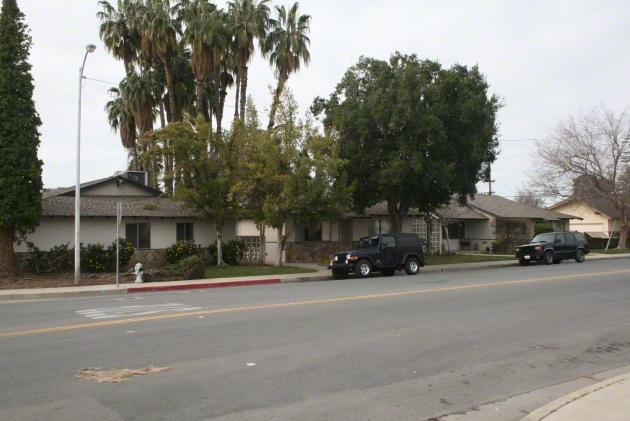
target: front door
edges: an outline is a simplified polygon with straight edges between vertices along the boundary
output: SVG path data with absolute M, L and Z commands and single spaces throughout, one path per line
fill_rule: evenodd
M 392 236 L 382 236 L 381 241 L 381 248 L 382 252 L 383 266 L 395 266 L 397 262 L 397 249 L 396 238 Z
M 556 257 L 561 258 L 567 257 L 569 253 L 567 249 L 567 245 L 565 239 L 565 235 L 561 233 L 557 234 L 556 235 L 554 245 L 554 253 Z

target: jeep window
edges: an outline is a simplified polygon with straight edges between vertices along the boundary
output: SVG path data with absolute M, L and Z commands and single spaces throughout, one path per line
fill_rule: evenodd
M 377 247 L 379 243 L 379 237 L 377 236 L 375 237 L 370 237 L 362 238 L 359 243 L 358 249 L 372 249 Z
M 382 242 L 384 247 L 396 247 L 396 241 L 395 237 L 391 236 L 383 236 L 382 238 Z
M 555 234 L 553 233 L 546 233 L 544 234 L 540 234 L 533 238 L 534 239 L 530 242 L 533 243 L 545 243 L 549 242 L 553 243 L 555 239 Z
M 399 237 L 399 243 L 401 247 L 418 247 L 419 243 L 419 240 L 417 236 L 413 235 L 404 235 Z

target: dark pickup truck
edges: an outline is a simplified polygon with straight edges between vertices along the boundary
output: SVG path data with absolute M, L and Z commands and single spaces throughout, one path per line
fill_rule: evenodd
M 357 277 L 367 277 L 373 272 L 381 272 L 383 276 L 393 276 L 397 270 L 403 270 L 409 275 L 416 275 L 425 262 L 422 244 L 417 234 L 390 233 L 360 238 L 357 250 L 336 254 L 330 261 L 328 268 L 332 270 L 333 279 L 346 279 L 349 273 L 355 273 Z
M 585 255 L 589 253 L 589 248 L 588 243 L 582 234 L 578 232 L 555 232 L 540 234 L 534 237 L 530 244 L 522 245 L 517 247 L 515 257 L 518 259 L 521 266 L 527 266 L 532 261 L 541 261 L 547 265 L 560 263 L 564 260 L 572 259 L 581 264 L 585 259 Z

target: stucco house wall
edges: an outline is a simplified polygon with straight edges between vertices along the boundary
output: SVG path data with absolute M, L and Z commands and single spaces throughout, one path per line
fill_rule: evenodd
M 578 201 L 571 201 L 559 204 L 551 207 L 555 212 L 568 213 L 583 218 L 583 220 L 570 220 L 569 229 L 581 232 L 602 232 L 609 234 L 613 229 L 613 225 L 616 226 L 615 230 L 619 230 L 619 219 L 612 219 L 586 204 Z

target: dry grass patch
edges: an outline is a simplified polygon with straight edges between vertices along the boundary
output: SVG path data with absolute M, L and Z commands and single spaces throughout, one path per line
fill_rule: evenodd
M 80 370 L 76 377 L 85 379 L 98 381 L 99 383 L 106 382 L 116 383 L 128 380 L 132 375 L 141 375 L 157 373 L 164 371 L 168 371 L 173 369 L 173 367 L 156 367 L 152 365 L 143 369 L 113 369 L 105 371 L 96 371 L 103 369 L 99 367 L 91 367 Z

